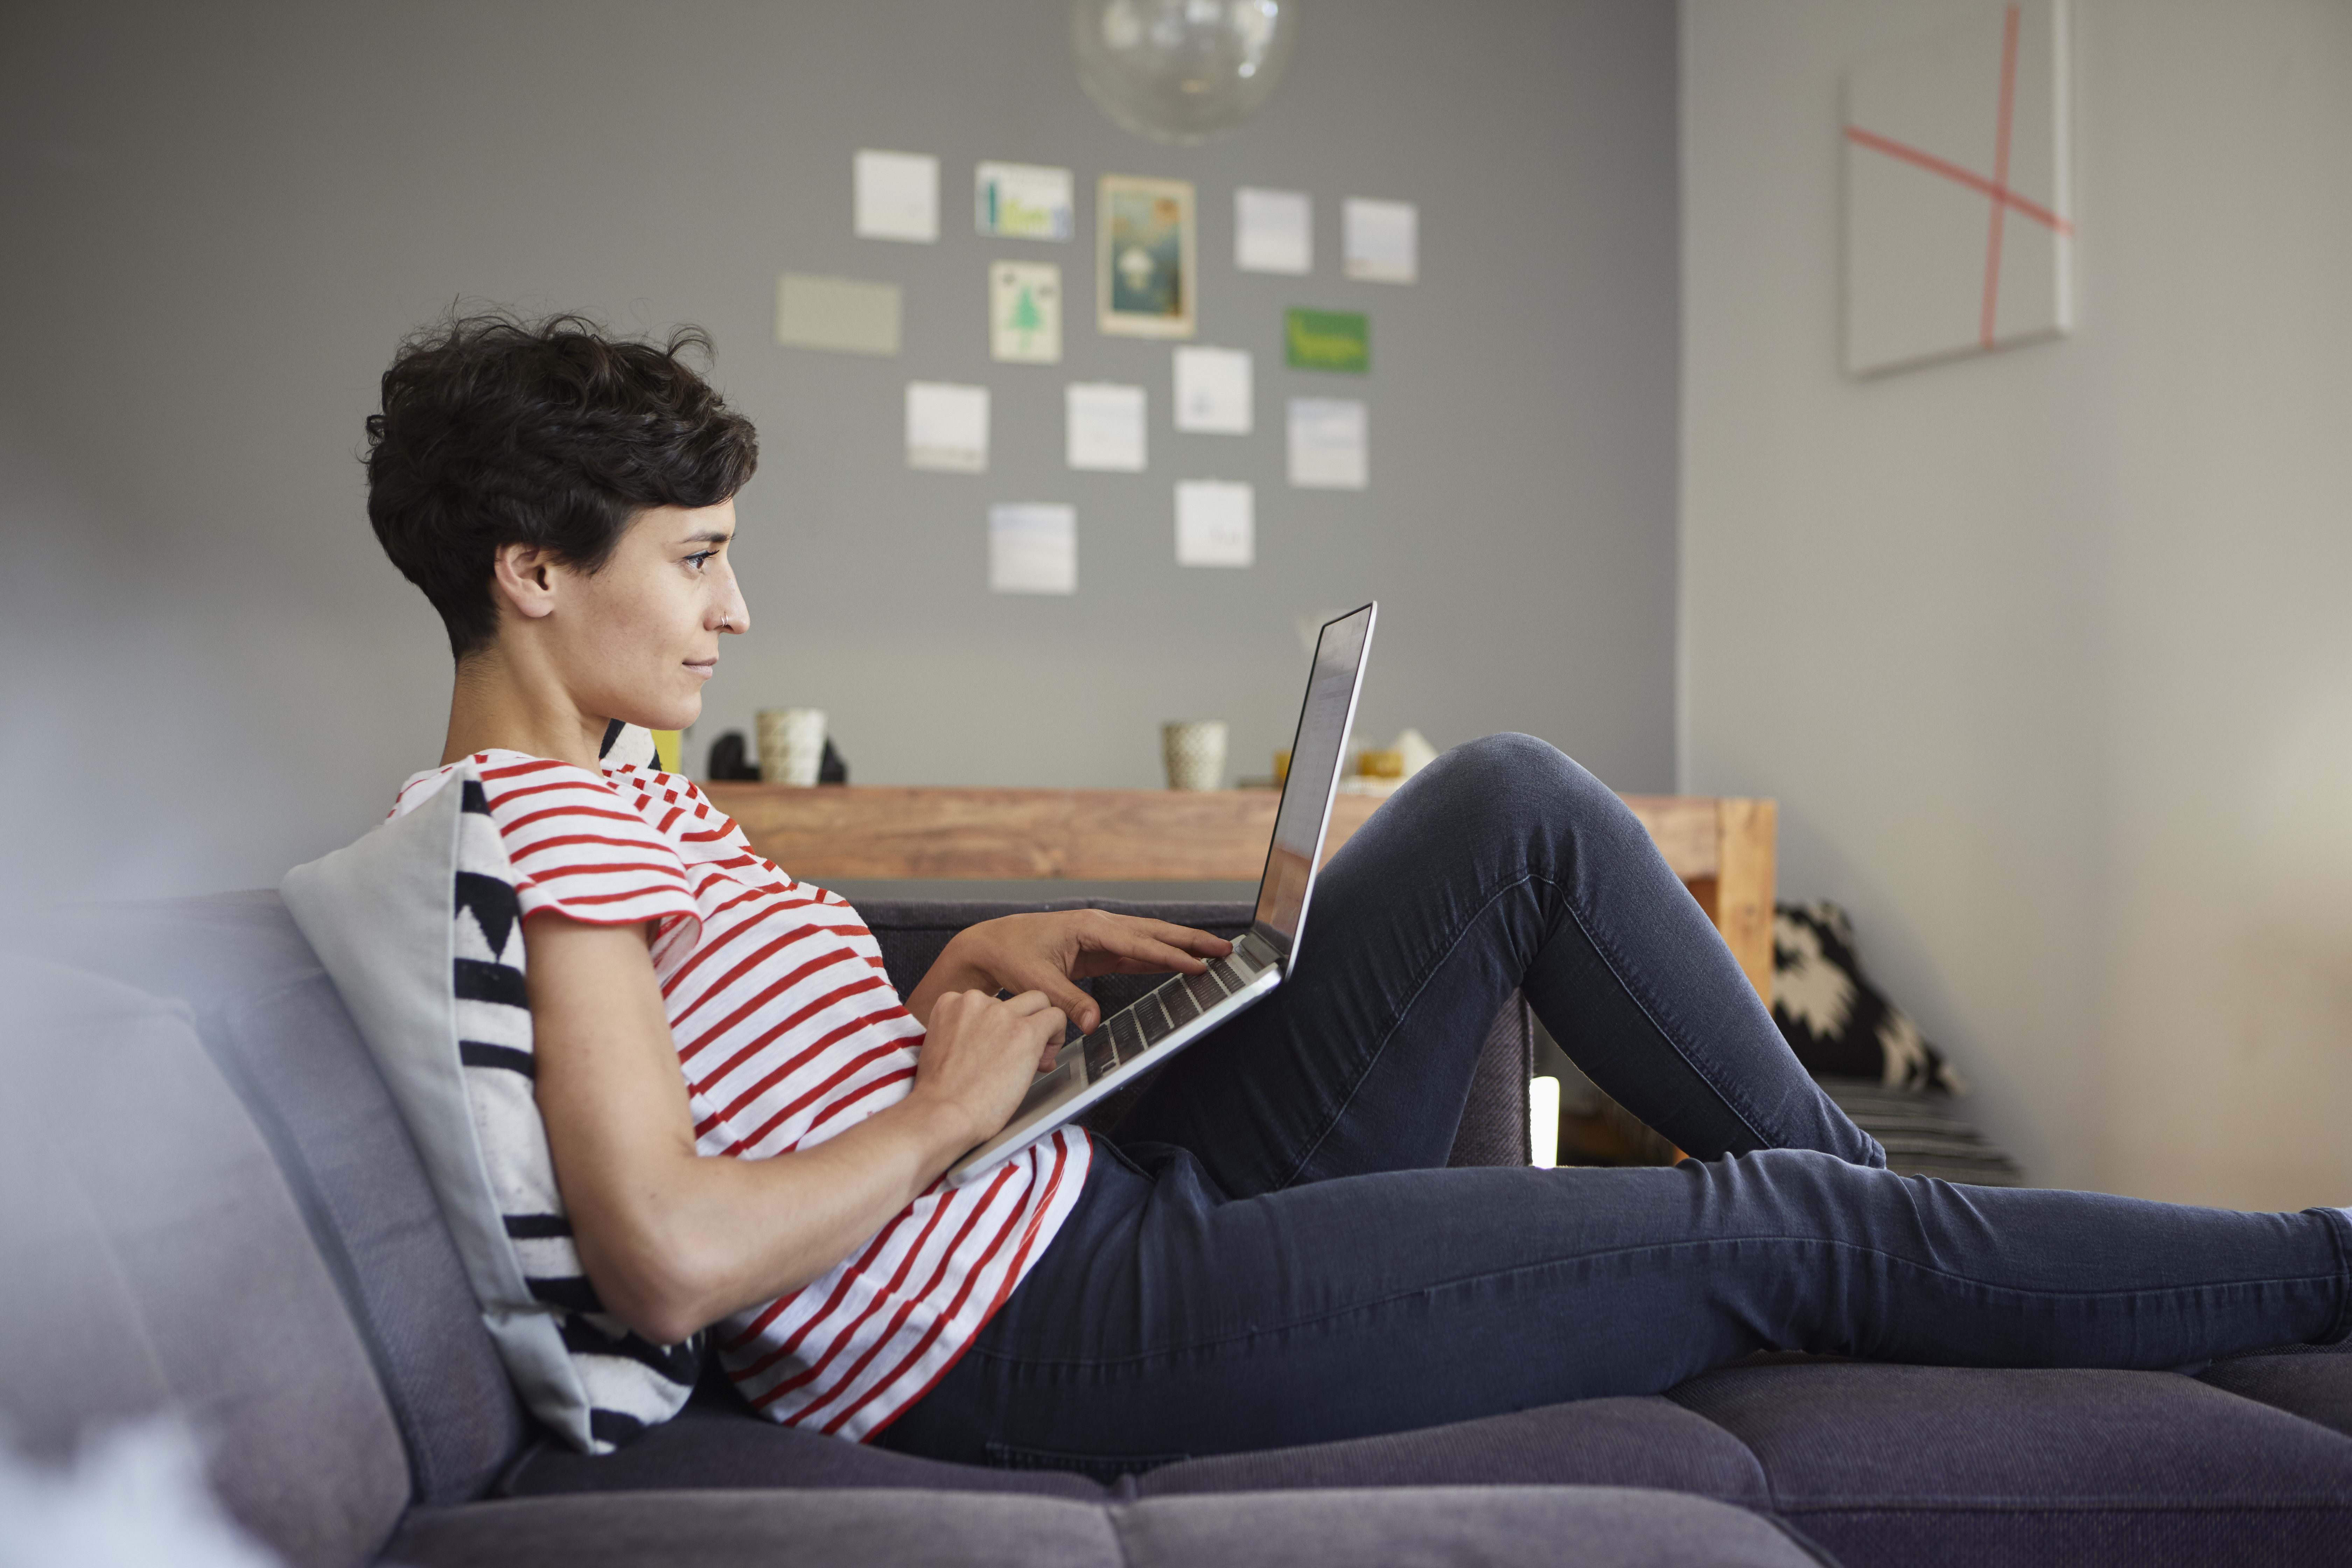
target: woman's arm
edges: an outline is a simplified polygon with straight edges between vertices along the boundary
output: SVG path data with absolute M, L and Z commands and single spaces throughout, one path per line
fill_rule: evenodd
M 1083 1031 L 1091 1031 L 1099 1021 L 1099 1007 L 1074 980 L 1104 973 L 1201 973 L 1207 960 L 1229 954 L 1233 944 L 1208 932 L 1167 922 L 1089 909 L 1013 915 L 972 925 L 957 933 L 905 1003 L 917 1020 L 928 1022 L 930 1009 L 940 996 L 964 990 L 1039 992 Z
M 913 1089 L 905 1099 L 815 1147 L 754 1161 L 698 1155 L 687 1095 L 643 926 L 594 926 L 542 912 L 525 921 L 526 975 L 534 1030 L 536 1095 L 582 1264 L 606 1308 L 647 1340 L 672 1344 L 723 1316 L 805 1285 L 840 1262 L 929 1186 L 952 1161 L 1002 1128 L 1065 1035 L 1065 1015 L 1034 991 L 1003 1002 L 972 990 L 935 996 Z

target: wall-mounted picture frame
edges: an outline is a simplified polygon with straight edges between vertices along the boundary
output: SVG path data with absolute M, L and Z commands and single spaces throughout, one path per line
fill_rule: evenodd
M 1097 326 L 1102 333 L 1157 339 L 1191 338 L 1196 331 L 1196 193 L 1191 182 L 1104 174 L 1099 180 L 1097 207 Z

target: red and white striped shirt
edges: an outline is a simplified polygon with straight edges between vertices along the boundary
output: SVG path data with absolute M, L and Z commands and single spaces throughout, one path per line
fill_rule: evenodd
M 684 777 L 625 765 L 597 774 L 570 764 L 496 749 L 474 754 L 488 808 L 509 854 L 522 915 L 551 910 L 589 923 L 659 922 L 651 950 L 702 1153 L 759 1159 L 822 1142 L 908 1094 L 924 1031 L 898 1002 L 874 937 L 838 895 L 800 883 L 752 852 L 741 831 Z M 753 1405 L 781 1422 L 862 1440 L 876 1433 L 939 1381 L 1035 1262 L 1073 1208 L 1091 1162 L 1084 1132 L 1066 1128 L 961 1188 L 936 1184 L 844 1262 L 804 1288 L 716 1324 L 711 1337 L 732 1380 Z M 447 780 L 447 767 L 417 773 L 402 787 L 393 816 L 413 809 Z

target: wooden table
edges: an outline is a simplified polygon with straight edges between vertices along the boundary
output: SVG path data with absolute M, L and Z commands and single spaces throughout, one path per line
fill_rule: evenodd
M 712 783 L 703 787 L 712 801 L 736 819 L 760 854 L 808 880 L 884 879 L 1129 880 L 1255 880 L 1262 870 L 1278 798 L 1273 790 L 1198 792 L 971 788 L 859 785 L 800 788 L 750 783 Z M 1776 802 L 1740 797 L 1623 796 L 1674 869 L 1717 927 L 1759 994 L 1770 999 Z M 1326 855 L 1346 841 L 1382 803 L 1381 796 L 1341 794 L 1335 798 Z

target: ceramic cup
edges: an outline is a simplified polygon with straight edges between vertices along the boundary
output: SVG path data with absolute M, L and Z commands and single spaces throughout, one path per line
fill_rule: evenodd
M 1220 788 L 1224 770 L 1227 743 L 1227 723 L 1222 721 L 1187 721 L 1163 724 L 1163 755 L 1169 788 L 1182 791 L 1209 791 Z
M 812 707 L 759 710 L 755 715 L 758 754 L 761 778 L 765 783 L 813 787 L 818 781 L 826 733 L 826 713 Z

